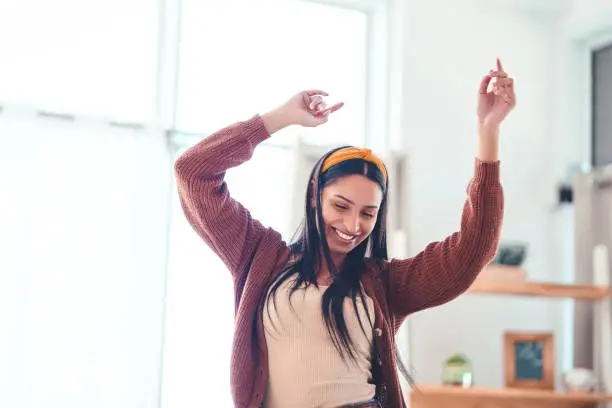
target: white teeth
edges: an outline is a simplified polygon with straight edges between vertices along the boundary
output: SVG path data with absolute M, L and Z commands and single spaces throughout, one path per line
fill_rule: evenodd
M 335 228 L 335 232 L 342 238 L 346 240 L 351 240 L 355 238 L 354 236 L 348 235 L 336 229 Z

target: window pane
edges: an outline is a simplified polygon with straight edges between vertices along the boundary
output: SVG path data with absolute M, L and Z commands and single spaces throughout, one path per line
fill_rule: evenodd
M 291 210 L 292 189 L 295 183 L 293 178 L 294 170 L 292 161 L 293 153 L 290 149 L 262 145 L 256 149 L 252 159 L 240 166 L 228 171 L 227 180 L 232 196 L 249 209 L 252 215 L 266 226 L 277 230 L 288 240 L 293 232 L 289 230 L 289 221 Z M 304 186 L 297 186 L 304 188 L 308 180 L 304 179 Z
M 0 15 L 0 53 L 2 60 L 0 67 L 0 103 L 26 104 L 54 111 L 81 113 L 127 120 L 145 120 L 151 118 L 154 112 L 157 38 L 158 0 L 111 0 L 99 1 L 61 0 L 54 1 L 38 0 L 8 0 L 8 7 L 3 6 Z
M 167 303 L 163 373 L 162 406 L 169 408 L 185 406 L 211 406 L 228 407 L 232 405 L 229 380 L 231 347 L 233 335 L 234 309 L 233 283 L 229 273 L 221 261 L 193 230 L 186 220 L 178 199 L 175 195 L 167 286 Z M 253 217 L 287 235 L 290 206 L 289 200 L 292 174 L 292 153 L 289 149 L 260 146 L 250 161 L 228 172 L 226 178 L 231 195 L 249 209 Z
M 300 129 L 310 143 L 317 144 L 353 143 L 362 144 L 364 137 L 366 74 L 367 15 L 358 11 L 303 1 L 289 1 L 283 2 L 231 0 L 222 1 L 206 0 L 184 0 L 177 117 L 179 129 L 190 131 L 209 131 L 274 107 L 302 89 L 320 88 L 329 92 L 332 99 L 346 101 L 346 106 L 325 126 L 315 129 Z M 292 135 L 275 138 L 275 143 L 290 143 Z

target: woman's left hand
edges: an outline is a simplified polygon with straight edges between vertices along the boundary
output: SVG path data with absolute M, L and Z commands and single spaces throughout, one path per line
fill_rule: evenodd
M 502 122 L 513 109 L 516 105 L 516 99 L 514 87 L 514 80 L 507 75 L 503 68 L 499 58 L 497 60 L 497 70 L 491 70 L 482 80 L 479 91 L 477 114 L 480 125 L 489 128 L 498 128 Z M 492 81 L 492 89 L 489 91 L 489 86 Z

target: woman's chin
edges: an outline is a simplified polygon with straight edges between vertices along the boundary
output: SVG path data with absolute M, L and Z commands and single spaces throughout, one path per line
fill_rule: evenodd
M 330 247 L 330 251 L 332 256 L 344 256 L 348 254 L 353 248 L 344 248 L 346 247 L 338 248 Z
M 330 251 L 333 257 L 334 256 L 344 256 L 351 252 L 354 248 L 355 250 L 356 245 L 339 244 L 335 242 L 331 242 L 327 241 L 329 242 Z

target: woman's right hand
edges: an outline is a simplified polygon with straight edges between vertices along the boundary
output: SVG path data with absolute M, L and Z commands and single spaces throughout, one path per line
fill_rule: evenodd
M 298 125 L 306 127 L 315 127 L 327 122 L 330 114 L 338 110 L 344 106 L 343 101 L 328 108 L 323 98 L 328 95 L 326 92 L 318 90 L 307 90 L 299 93 L 295 95 L 282 105 L 275 109 L 263 115 L 264 122 L 270 134 L 292 125 Z
M 327 122 L 330 115 L 344 106 L 343 102 L 338 103 L 328 108 L 323 98 L 329 95 L 325 92 L 320 90 L 308 90 L 296 94 L 280 107 L 281 110 L 291 125 L 298 125 L 308 127 L 315 127 Z

